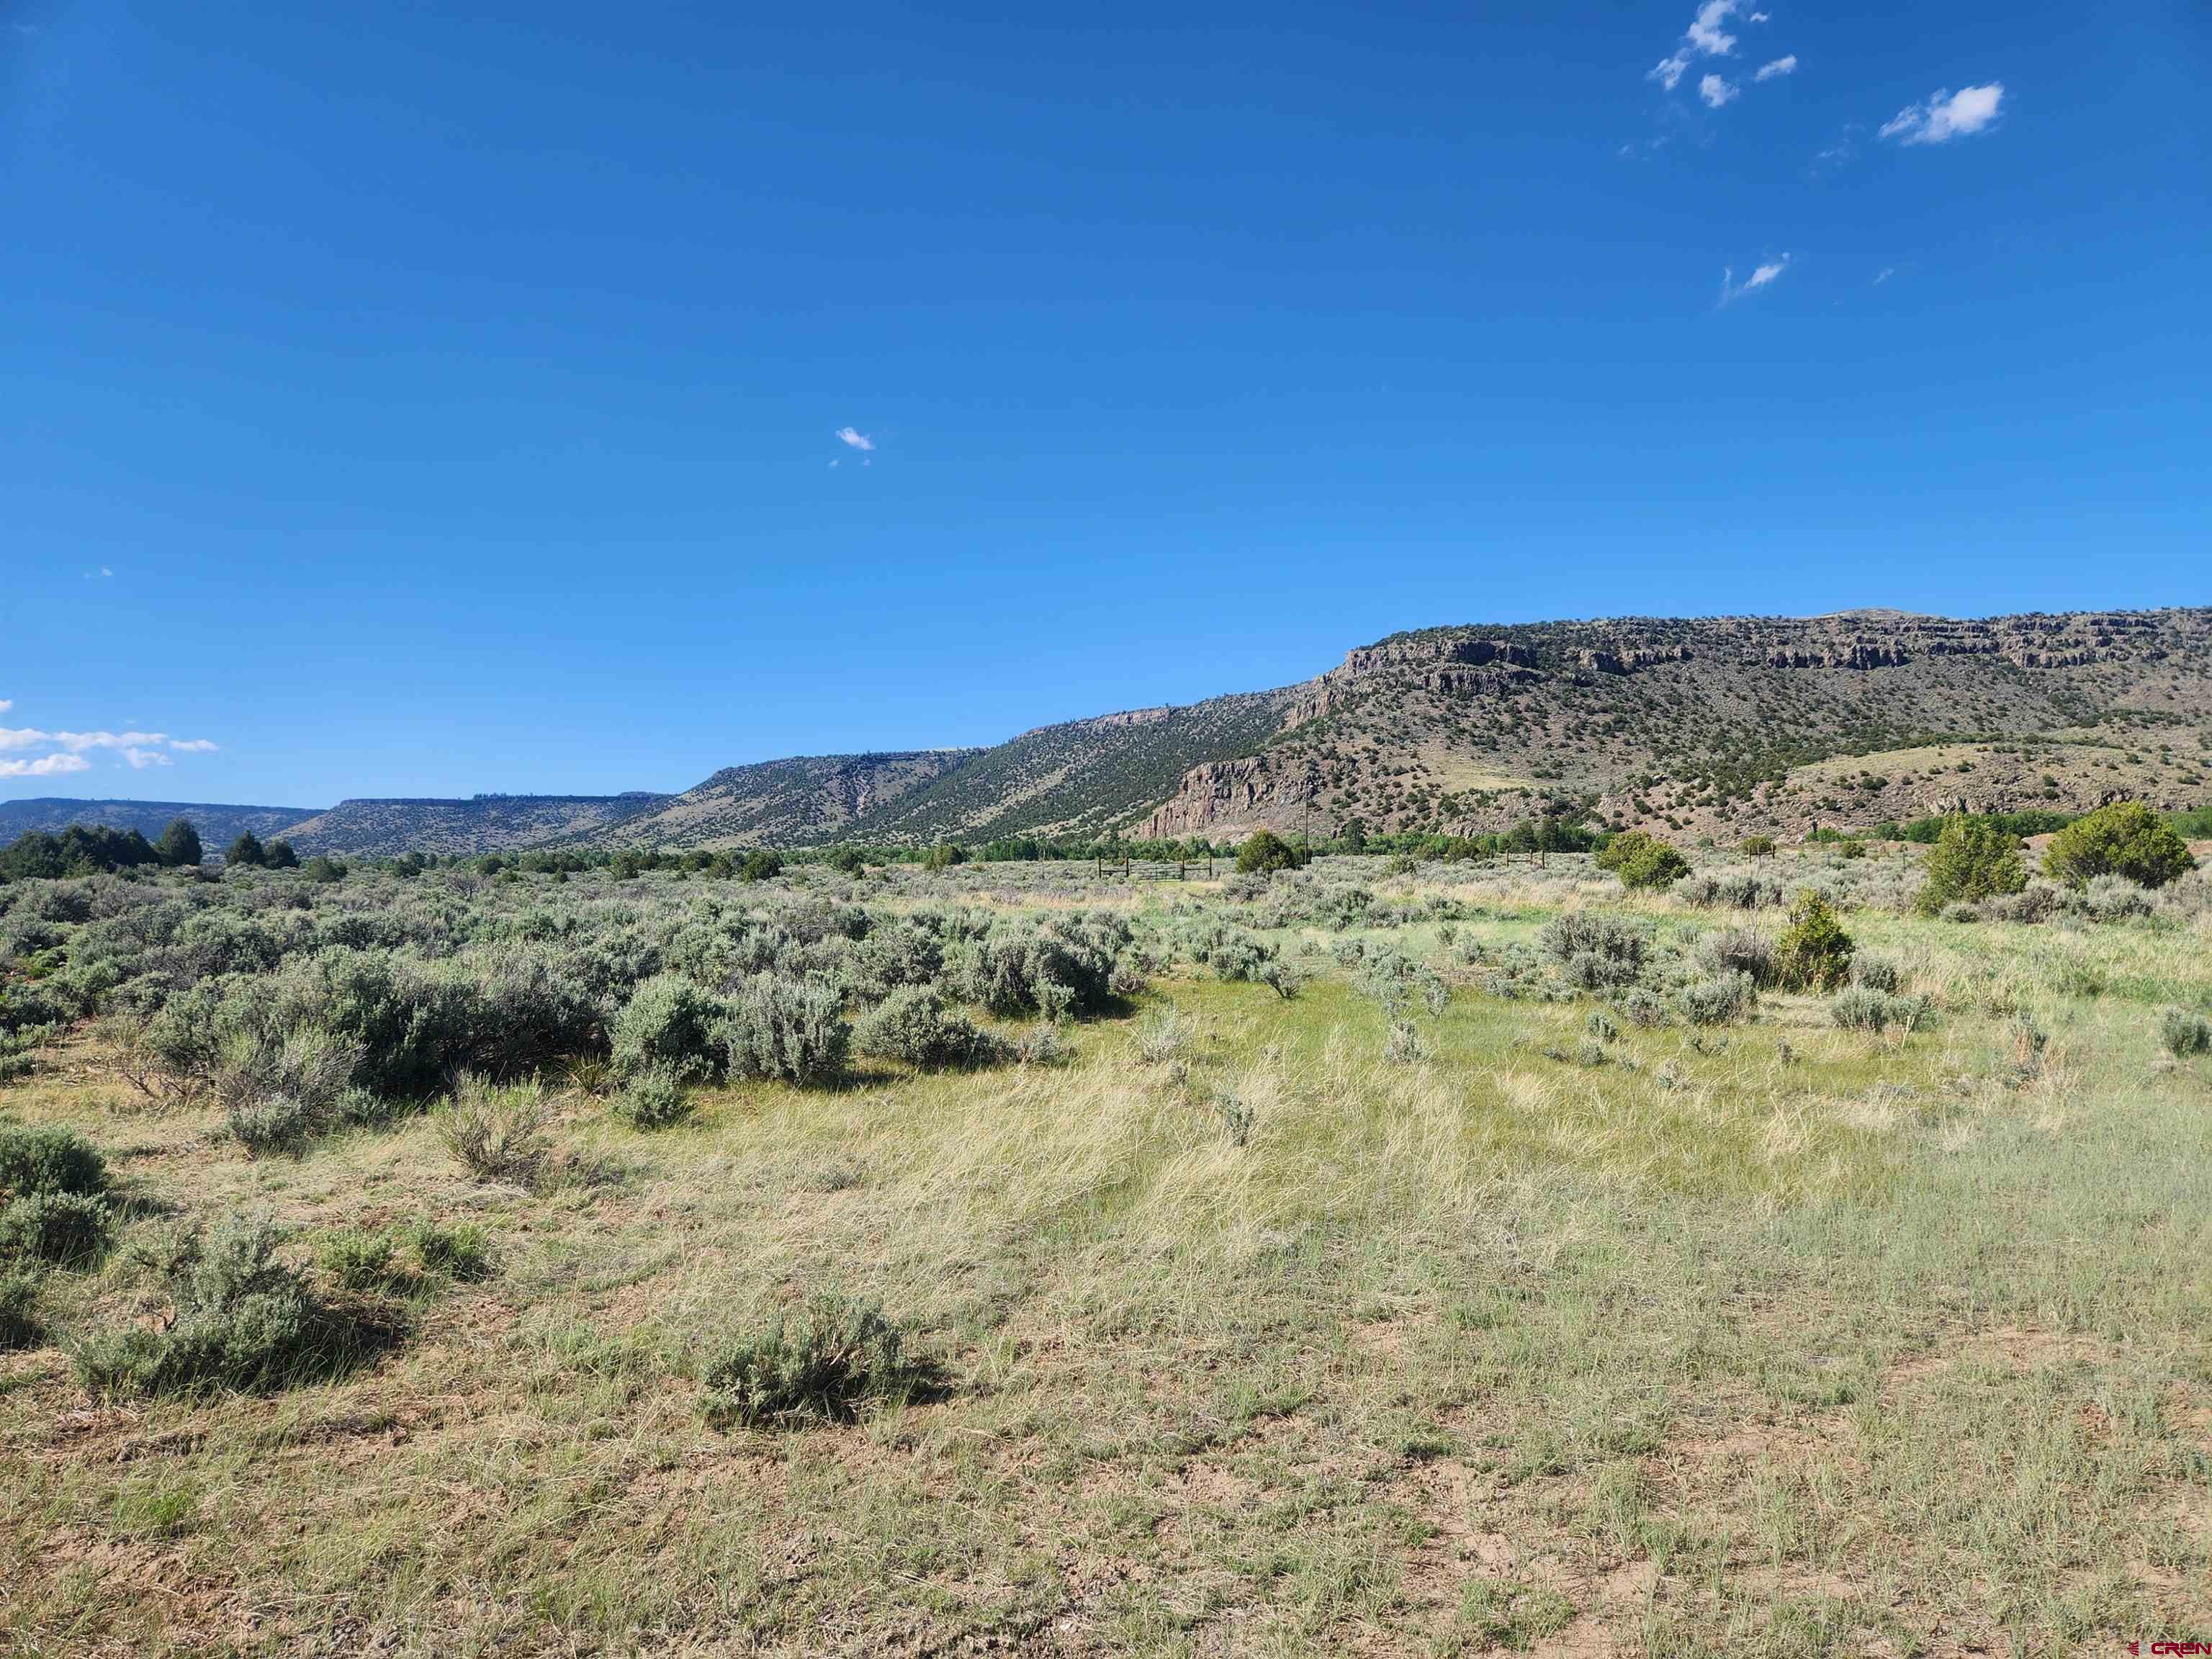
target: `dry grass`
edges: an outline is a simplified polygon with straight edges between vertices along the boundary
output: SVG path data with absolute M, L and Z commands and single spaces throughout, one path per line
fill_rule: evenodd
M 2211 1071 L 2161 1060 L 2150 1030 L 2161 1002 L 2212 998 L 2212 967 L 2184 934 L 1949 926 L 1862 912 L 1850 924 L 1944 1010 L 1938 1030 L 1885 1041 L 1835 1029 L 1817 1001 L 1781 999 L 1699 1049 L 1683 1029 L 1624 1030 L 1601 1065 L 1573 1063 L 1589 1005 L 1502 1003 L 1462 987 L 1417 1066 L 1385 1064 L 1380 1009 L 1327 979 L 1288 1004 L 1261 986 L 1176 980 L 1159 988 L 1188 1026 L 1176 1067 L 1138 1063 L 1134 1019 L 1081 1027 L 1070 1068 L 874 1078 L 830 1095 L 757 1084 L 706 1095 L 693 1123 L 643 1137 L 581 1094 L 556 1097 L 548 1133 L 578 1180 L 532 1191 L 477 1183 L 422 1118 L 328 1140 L 301 1161 L 243 1159 L 201 1109 L 134 1104 L 88 1047 L 0 1098 L 15 1115 L 77 1124 L 106 1147 L 129 1192 L 198 1216 L 252 1202 L 312 1236 L 425 1218 L 489 1228 L 498 1274 L 424 1302 L 405 1346 L 347 1382 L 274 1397 L 147 1403 L 88 1400 L 58 1348 L 0 1357 L 0 1620 L 24 1653 L 1045 1653 L 2064 1654 L 2212 1632 Z M 715 1343 L 824 1288 L 877 1298 L 950 1368 L 945 1395 L 802 1434 L 708 1427 L 697 1372 Z M 1460 928 L 1504 941 L 1600 891 L 1534 875 L 1465 892 L 1498 915 Z M 64 1328 L 127 1314 L 137 1293 L 122 1265 L 57 1293 Z M 1250 1112 L 1241 1146 L 1211 1103 L 1222 1091 Z

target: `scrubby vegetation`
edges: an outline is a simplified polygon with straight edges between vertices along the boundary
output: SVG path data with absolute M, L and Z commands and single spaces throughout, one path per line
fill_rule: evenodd
M 215 1650 L 264 1619 L 269 1650 L 361 1646 L 393 1605 L 489 1651 L 626 1651 L 690 1642 L 761 1650 L 1466 1651 L 1554 1641 L 1565 1651 L 2074 1650 L 2184 1626 L 2212 1559 L 2185 1516 L 2204 1507 L 2201 1171 L 2212 1165 L 2212 880 L 2000 878 L 1918 905 L 1942 846 L 1849 839 L 1765 849 L 1680 843 L 1695 871 L 1638 887 L 1536 829 L 1518 850 L 1424 841 L 1237 874 L 1057 860 L 783 861 L 749 881 L 683 861 L 353 864 L 337 881 L 264 865 L 37 877 L 0 888 L 0 1515 L 13 1632 L 54 1650 Z M 69 1569 L 54 1542 L 131 1564 L 97 1578 Z
M 1666 888 L 1690 873 L 1690 864 L 1674 847 L 1644 832 L 1631 831 L 1615 836 L 1595 855 L 1596 865 L 1618 875 L 1624 887 L 1632 890 Z
M 2100 878 L 2118 877 L 2143 888 L 2162 888 L 2195 867 L 2195 861 L 2181 836 L 2141 802 L 2123 802 L 2102 808 L 2058 830 L 2045 854 L 2045 867 L 2053 878 L 2075 887 L 2084 887 Z
M 234 1213 L 204 1237 L 195 1232 L 176 1241 L 161 1266 L 159 1292 L 169 1305 L 159 1326 L 136 1324 L 94 1332 L 82 1340 L 75 1355 L 76 1372 L 88 1388 L 102 1393 L 193 1394 L 216 1390 L 270 1390 L 340 1374 L 384 1343 L 387 1333 L 358 1312 L 331 1308 L 318 1298 L 302 1273 L 276 1257 L 282 1234 L 264 1218 Z
M 1238 848 L 1235 866 L 1240 873 L 1271 873 L 1276 871 L 1297 867 L 1300 861 L 1297 851 L 1270 830 L 1261 830 L 1255 832 Z
M 1972 902 L 2016 893 L 2026 885 L 2027 877 L 2017 836 L 1987 819 L 1978 819 L 1956 814 L 1945 823 L 1924 864 L 1926 876 L 1915 903 L 1923 915 L 1936 915 L 1954 903 Z
M 830 1294 L 812 1298 L 795 1320 L 779 1316 L 763 1334 L 727 1344 L 711 1358 L 703 1371 L 708 1419 L 720 1425 L 798 1426 L 811 1422 L 849 1421 L 864 1406 L 886 1402 L 927 1386 L 935 1368 L 907 1352 L 902 1334 L 876 1304 Z

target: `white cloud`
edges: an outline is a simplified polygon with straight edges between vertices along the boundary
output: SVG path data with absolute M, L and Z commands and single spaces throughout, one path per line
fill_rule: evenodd
M 1766 63 L 1759 68 L 1754 76 L 1755 81 L 1763 82 L 1771 79 L 1795 73 L 1798 64 L 1798 58 L 1793 53 Z
M 1890 279 L 1895 273 L 1895 267 L 1883 267 L 1873 279 L 1874 285 L 1881 285 Z
M 853 449 L 864 452 L 872 451 L 875 447 L 872 441 L 853 427 L 848 425 L 838 429 L 835 434 L 840 441 Z
M 1723 307 L 1770 285 L 1788 270 L 1792 256 L 1785 252 L 1778 259 L 1760 264 L 1741 285 L 1734 282 L 1732 267 L 1725 270 L 1719 303 Z
M 1738 9 L 1738 0 L 1705 0 L 1686 33 L 1686 40 L 1698 52 L 1707 56 L 1725 56 L 1733 52 L 1736 38 L 1726 33 L 1721 25 Z
M 173 753 L 201 754 L 216 752 L 219 745 L 206 738 L 179 739 L 157 731 L 58 731 L 0 726 L 0 751 L 47 751 L 30 758 L 0 762 L 0 777 L 47 776 L 89 770 L 90 762 L 82 757 L 92 750 L 113 750 L 133 769 L 172 766 Z M 0 700 L 0 713 L 13 708 L 10 702 Z
M 1922 103 L 1907 106 L 1880 128 L 1880 136 L 1909 144 L 1936 143 L 1984 131 L 1996 118 L 2003 94 L 2002 83 L 1995 82 L 1980 86 L 1967 87 L 1954 94 L 1941 88 Z
M 1747 21 L 1753 24 L 1765 23 L 1769 19 L 1770 15 L 1763 10 L 1756 10 L 1749 14 Z
M 11 700 L 0 699 L 0 714 L 4 714 L 9 711 L 14 707 Z
M 1708 74 L 1701 79 L 1698 87 L 1699 96 L 1710 108 L 1718 109 L 1739 95 L 1739 88 L 1717 74 Z
M 1741 0 L 1704 0 L 1674 52 L 1647 71 L 1645 79 L 1657 81 L 1666 91 L 1673 91 L 1681 81 L 1688 67 L 1698 57 L 1726 57 L 1733 53 L 1737 40 L 1723 27 L 1726 21 L 1740 9 Z M 1703 93 L 1715 82 L 1711 76 L 1699 85 Z M 1718 107 L 1708 91 L 1708 102 Z
M 0 778 L 35 776 L 41 777 L 90 770 L 90 763 L 77 755 L 55 752 L 33 760 L 0 761 Z
M 121 749 L 166 744 L 168 740 L 166 733 L 131 731 L 118 733 L 103 731 L 82 732 L 63 732 L 52 734 L 50 741 L 73 753 L 95 749 Z

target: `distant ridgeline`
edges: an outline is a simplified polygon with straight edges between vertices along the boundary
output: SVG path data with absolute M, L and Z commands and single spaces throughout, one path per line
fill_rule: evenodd
M 179 817 L 191 821 L 208 845 L 218 848 L 247 830 L 265 840 L 284 835 L 289 828 L 313 817 L 322 809 L 161 801 L 97 800 L 44 798 L 0 801 L 0 842 L 11 841 L 29 830 L 59 832 L 73 826 L 98 827 L 137 833 L 149 842 L 158 839 L 166 827 Z
M 2120 799 L 2175 813 L 2212 801 L 2212 608 L 1951 619 L 1871 610 L 1816 617 L 1621 618 L 1421 629 L 1351 651 L 1336 668 L 1295 685 L 1042 726 L 989 747 L 793 757 L 724 769 L 682 793 L 348 800 L 324 811 L 112 802 L 0 802 L 0 833 L 94 823 L 154 837 L 172 816 L 191 817 L 211 847 L 246 830 L 287 839 L 301 854 L 477 855 L 527 849 L 680 851 L 864 845 L 890 849 L 1024 843 L 1064 852 L 1104 843 L 1231 844 L 1261 827 L 1318 842 L 1404 836 L 1474 839 L 1547 822 L 1644 830 L 1680 842 L 1907 827 L 1954 813 L 2075 815 Z

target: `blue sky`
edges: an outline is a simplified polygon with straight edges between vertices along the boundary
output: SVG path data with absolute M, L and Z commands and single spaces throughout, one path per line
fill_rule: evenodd
M 510 3 L 366 7 L 0 1 L 0 792 L 323 804 L 345 795 L 682 788 L 721 764 L 787 754 L 992 741 L 1047 720 L 1294 681 L 1401 627 L 1622 613 L 1810 612 L 1876 603 L 1954 613 L 2212 601 L 2207 489 L 2212 16 L 2197 4 L 1359 6 L 800 8 Z

